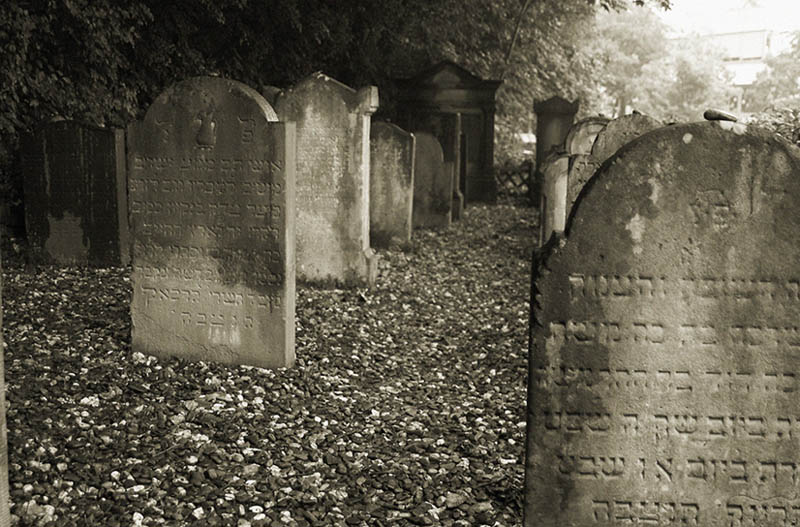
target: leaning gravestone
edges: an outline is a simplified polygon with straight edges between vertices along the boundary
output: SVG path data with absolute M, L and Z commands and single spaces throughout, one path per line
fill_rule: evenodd
M 409 242 L 411 237 L 414 182 L 414 152 L 415 136 L 388 122 L 374 122 L 371 127 L 370 138 L 370 240 L 374 247 L 388 247 L 392 242 L 399 243 Z
M 132 125 L 128 134 L 129 189 L 133 238 L 132 348 L 143 353 L 271 368 L 290 366 L 294 361 L 295 278 L 294 273 L 294 124 L 278 123 L 274 110 L 258 93 L 242 83 L 216 77 L 198 77 L 178 83 L 161 94 L 149 108 L 143 121 Z
M 564 143 L 564 148 L 569 155 L 584 154 L 590 154 L 597 135 L 605 128 L 610 119 L 599 116 L 593 116 L 581 120 L 572 125 L 566 136 Z
M 453 181 L 452 172 L 452 164 L 445 164 L 443 150 L 438 140 L 431 134 L 423 132 L 415 133 L 414 180 L 413 205 L 412 219 L 414 228 L 445 228 L 451 224 L 452 190 Z
M 130 261 L 127 208 L 124 135 L 123 130 L 102 128 L 74 121 L 59 120 L 43 124 L 33 134 L 22 137 L 21 152 L 27 237 L 35 257 L 40 260 L 62 264 L 99 265 L 127 265 Z
M 590 181 L 578 201 L 563 238 L 554 237 L 537 258 L 533 279 L 524 524 L 528 527 L 575 525 L 786 526 L 800 523 L 800 237 L 800 150 L 772 136 L 728 122 L 677 125 L 650 132 L 622 148 Z
M 354 285 L 372 285 L 377 274 L 377 257 L 370 247 L 369 234 L 369 189 L 370 155 L 369 143 L 371 116 L 378 107 L 377 87 L 369 86 L 357 91 L 319 72 L 311 75 L 290 89 L 277 96 L 276 110 L 281 120 L 297 122 L 297 265 L 299 277 L 316 282 L 336 282 Z

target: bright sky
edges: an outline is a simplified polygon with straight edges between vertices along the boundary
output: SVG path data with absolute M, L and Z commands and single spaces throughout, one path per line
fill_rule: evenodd
M 695 32 L 701 34 L 722 33 L 760 29 L 767 29 L 775 31 L 785 31 L 800 30 L 800 0 L 672 0 L 673 7 L 670 11 L 656 10 L 664 22 L 673 27 L 677 33 Z

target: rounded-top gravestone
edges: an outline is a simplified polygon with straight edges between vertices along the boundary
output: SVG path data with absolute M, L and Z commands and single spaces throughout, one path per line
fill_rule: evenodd
M 143 353 L 266 367 L 289 367 L 294 361 L 295 278 L 294 273 L 294 124 L 277 123 L 276 113 L 261 95 L 242 83 L 217 77 L 197 77 L 175 84 L 160 95 L 149 108 L 144 120 L 131 126 L 128 137 L 129 192 L 133 247 L 132 348 Z
M 387 247 L 393 243 L 406 243 L 410 241 L 412 228 L 412 213 L 414 182 L 414 152 L 415 136 L 390 122 L 372 122 L 370 135 L 370 240 L 374 247 Z
M 376 86 L 367 86 L 357 91 L 317 71 L 277 97 L 276 109 L 281 120 L 297 122 L 297 269 L 301 279 L 320 283 L 335 282 L 351 285 L 374 285 L 377 273 L 377 256 L 369 246 L 369 188 L 370 154 L 369 143 L 371 116 L 378 108 L 378 94 Z
M 785 526 L 800 523 L 800 213 L 800 150 L 775 137 L 731 122 L 706 122 L 659 128 L 621 148 L 588 183 L 577 202 L 563 237 L 554 237 L 537 257 L 533 278 L 524 525 L 532 527 L 575 525 Z
M 413 207 L 412 216 L 414 228 L 445 228 L 451 225 L 452 189 L 452 165 L 445 164 L 442 146 L 432 134 L 424 132 L 417 132 L 415 136 Z

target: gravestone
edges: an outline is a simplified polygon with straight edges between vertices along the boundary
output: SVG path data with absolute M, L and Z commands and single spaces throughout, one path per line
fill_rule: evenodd
M 642 113 L 632 113 L 609 121 L 606 125 L 597 135 L 591 149 L 593 159 L 601 163 L 613 155 L 622 146 L 643 134 L 664 125 L 659 121 Z
M 22 138 L 21 151 L 27 239 L 36 260 L 61 264 L 98 265 L 126 265 L 130 262 L 126 186 L 124 135 L 123 130 L 102 128 L 74 121 L 61 120 L 45 123 L 33 133 Z
M 370 151 L 369 144 L 371 115 L 378 107 L 377 87 L 369 86 L 357 91 L 319 72 L 313 74 L 277 97 L 276 110 L 282 121 L 296 121 L 297 131 L 297 269 L 300 278 L 316 282 L 334 282 L 352 285 L 373 285 L 377 274 L 377 257 L 370 247 L 369 234 L 369 191 Z
M 800 150 L 771 135 L 730 122 L 706 122 L 663 127 L 625 145 L 586 185 L 561 239 L 555 236 L 536 258 L 532 287 L 524 525 L 542 527 L 568 525 L 782 526 L 800 523 L 800 255 Z
M 8 527 L 11 525 L 9 505 L 8 451 L 6 413 L 6 399 L 4 357 L 4 342 L 2 330 L 2 296 L 0 293 L 0 527 Z M 0 263 L 0 277 L 2 276 L 2 266 Z M 0 278 L 0 285 L 2 281 Z
M 542 168 L 543 178 L 540 207 L 541 214 L 539 246 L 543 245 L 553 232 L 563 232 L 565 227 L 567 213 L 566 206 L 567 185 L 570 156 L 565 153 L 553 153 L 545 161 Z
M 565 211 L 568 216 L 578 195 L 586 183 L 605 160 L 612 156 L 617 150 L 627 143 L 643 134 L 662 126 L 660 122 L 646 115 L 634 113 L 610 121 L 599 131 L 591 149 L 591 153 L 576 153 L 570 161 Z
M 295 276 L 294 267 L 294 124 L 278 122 L 272 107 L 254 90 L 239 82 L 216 77 L 196 77 L 173 85 L 154 100 L 143 121 L 131 125 L 128 134 L 128 148 L 130 213 L 134 244 L 133 249 L 132 349 L 148 354 L 271 368 L 292 366 L 294 359 Z
M 564 148 L 569 155 L 584 154 L 590 154 L 597 135 L 605 128 L 610 119 L 599 116 L 593 116 L 581 120 L 572 125 L 567 134 L 564 140 Z
M 437 139 L 429 133 L 420 132 L 415 134 L 414 177 L 413 207 L 412 218 L 414 228 L 444 228 L 449 226 L 451 222 L 452 190 L 453 177 L 444 161 L 443 149 Z
M 387 247 L 393 243 L 406 243 L 410 241 L 412 226 L 412 215 L 414 188 L 414 136 L 395 125 L 385 122 L 376 122 L 371 125 L 370 140 L 370 239 L 373 246 L 380 247 Z

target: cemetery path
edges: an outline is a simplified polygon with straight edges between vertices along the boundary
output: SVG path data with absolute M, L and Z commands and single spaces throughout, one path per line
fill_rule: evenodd
M 505 205 L 468 207 L 464 220 L 443 232 L 419 231 L 408 251 L 382 251 L 379 281 L 373 290 L 297 289 L 297 367 L 278 371 L 152 358 L 130 352 L 129 285 L 126 269 L 29 271 L 10 258 L 4 271 L 3 292 L 12 511 L 20 525 L 86 525 L 383 526 L 421 525 L 510 527 L 520 525 L 523 479 L 524 425 L 530 258 L 536 231 L 535 209 Z

